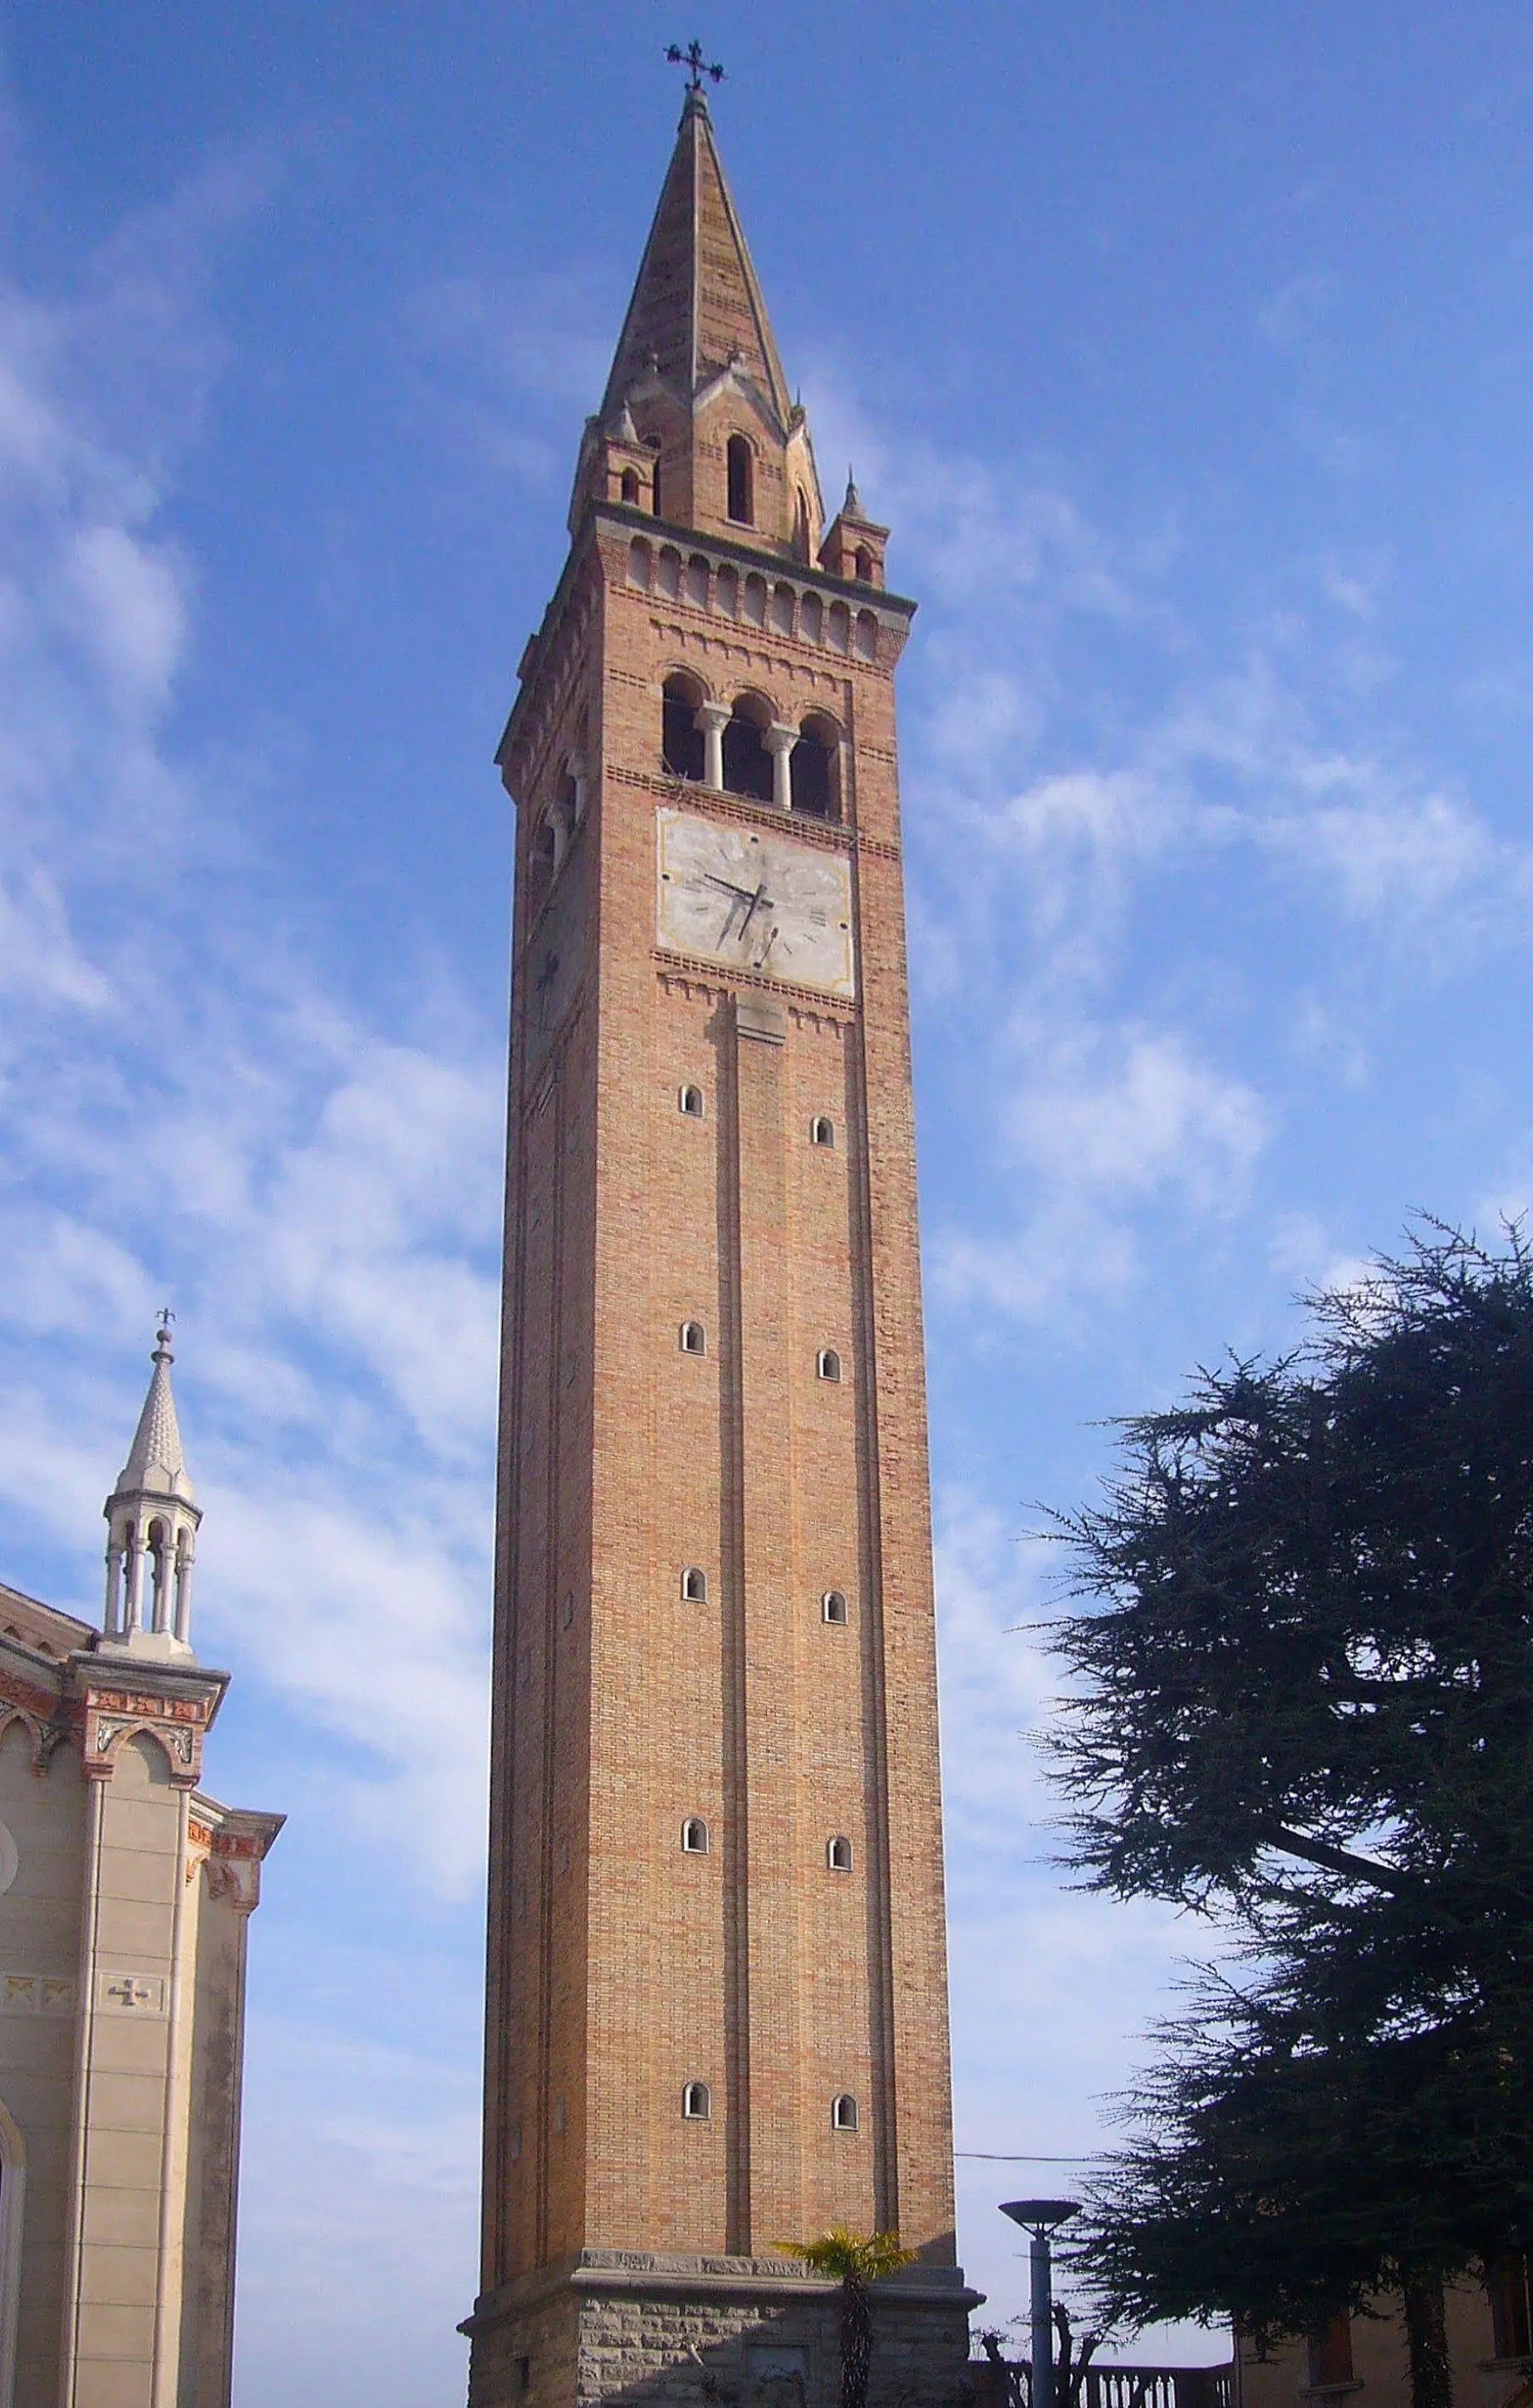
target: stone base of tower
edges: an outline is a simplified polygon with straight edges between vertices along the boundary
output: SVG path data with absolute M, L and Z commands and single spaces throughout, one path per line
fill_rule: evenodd
M 805 2275 L 788 2259 L 592 2250 L 484 2295 L 461 2329 L 470 2338 L 470 2408 L 604 2408 L 608 2402 L 644 2403 L 644 2408 L 836 2408 L 839 2400 L 838 2286 Z M 968 2315 L 982 2300 L 957 2269 L 915 2267 L 873 2291 L 874 2352 L 868 2408 L 961 2408 L 968 2400 Z

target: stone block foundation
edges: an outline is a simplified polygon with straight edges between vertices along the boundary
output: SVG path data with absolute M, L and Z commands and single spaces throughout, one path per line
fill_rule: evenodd
M 470 2408 L 606 2408 L 606 2403 L 644 2403 L 644 2408 L 839 2408 L 839 2287 L 783 2259 L 588 2250 L 484 2297 L 461 2329 L 471 2339 Z M 869 2408 L 967 2408 L 968 2312 L 980 2301 L 957 2269 L 917 2267 L 873 2288 L 874 2341 Z

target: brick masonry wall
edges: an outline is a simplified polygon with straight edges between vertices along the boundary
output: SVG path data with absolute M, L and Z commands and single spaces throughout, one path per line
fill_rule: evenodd
M 904 622 L 886 609 L 875 659 L 843 656 L 631 581 L 629 520 L 611 512 L 587 524 L 533 658 L 507 769 L 519 806 L 496 1659 L 484 2286 L 487 2294 L 581 2250 L 748 2252 L 834 2223 L 894 2226 L 933 2268 L 953 2261 L 951 2146 L 927 1455 L 892 679 Z M 655 810 L 679 799 L 687 810 L 840 853 L 852 864 L 861 990 L 855 1004 L 656 952 Z M 843 728 L 844 825 L 826 830 L 666 779 L 659 765 L 661 681 L 685 666 L 722 701 L 750 688 L 788 724 L 815 708 Z M 665 2382 L 681 2332 L 668 2307 L 613 2302 L 606 2342 L 580 2308 L 580 2398 L 599 2347 L 660 2352 L 643 2382 Z M 550 885 L 532 859 L 537 830 L 574 749 L 587 768 L 586 811 Z M 489 2369 L 529 2355 L 496 2329 L 475 2341 L 476 2398 L 499 2397 Z M 707 2082 L 712 2114 L 683 2118 L 682 2086 Z M 846 1627 L 825 1624 L 819 1599 L 832 1586 L 850 1599 Z M 859 2130 L 832 2129 L 832 2097 L 858 2099 Z M 683 1855 L 681 1822 L 706 1818 L 708 1853 Z M 704 1355 L 683 1354 L 676 1332 L 693 1318 L 708 1331 Z M 853 1841 L 851 1873 L 827 1867 L 832 1834 Z M 706 1602 L 683 1600 L 685 1567 L 706 1572 Z M 842 1356 L 841 1383 L 816 1379 L 820 1346 Z M 701 1120 L 677 1111 L 682 1083 L 702 1090 Z M 809 1142 L 816 1113 L 834 1121 L 833 1148 Z M 797 589 L 838 590 L 796 566 Z

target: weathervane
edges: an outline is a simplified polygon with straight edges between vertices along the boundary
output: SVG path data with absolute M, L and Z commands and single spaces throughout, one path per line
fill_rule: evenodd
M 699 40 L 695 36 L 685 50 L 673 43 L 668 47 L 665 55 L 668 62 L 684 65 L 689 69 L 687 89 L 693 93 L 701 91 L 705 76 L 716 85 L 725 78 L 722 64 L 706 62 Z

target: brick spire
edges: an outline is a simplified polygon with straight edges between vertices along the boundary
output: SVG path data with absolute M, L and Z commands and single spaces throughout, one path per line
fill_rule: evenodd
M 599 415 L 609 424 L 634 384 L 657 372 L 676 398 L 690 406 L 698 394 L 732 362 L 769 405 L 779 433 L 787 433 L 792 415 L 791 401 L 748 248 L 720 165 L 706 101 L 700 90 L 687 92 L 675 143 Z

